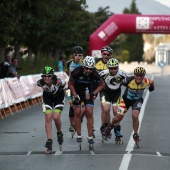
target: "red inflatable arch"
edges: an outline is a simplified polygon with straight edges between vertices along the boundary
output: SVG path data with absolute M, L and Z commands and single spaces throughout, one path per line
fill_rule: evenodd
M 155 34 L 169 34 L 170 32 L 170 15 L 150 15 L 130 14 L 114 14 L 105 22 L 94 32 L 90 35 L 89 50 L 89 55 L 91 55 L 95 57 L 99 57 L 100 55 L 100 51 L 102 47 L 110 44 L 119 34 L 124 33 L 140 34 L 143 33 L 150 34 L 148 33 Z

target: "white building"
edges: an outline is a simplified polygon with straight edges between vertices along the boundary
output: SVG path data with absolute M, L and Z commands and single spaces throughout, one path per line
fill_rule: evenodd
M 170 43 L 161 43 L 156 47 L 155 48 L 155 63 L 157 66 L 159 62 L 162 62 L 166 65 L 170 65 Z

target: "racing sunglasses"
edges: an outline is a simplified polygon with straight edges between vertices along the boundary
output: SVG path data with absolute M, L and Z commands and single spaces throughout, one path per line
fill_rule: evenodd
M 93 68 L 83 67 L 87 70 L 91 70 L 89 71 L 93 70 Z
M 102 53 L 102 55 L 107 56 L 111 56 L 111 54 L 106 53 Z
M 40 77 L 44 78 L 48 77 L 49 78 L 53 76 L 51 75 L 43 75 Z
M 144 77 L 146 75 L 142 73 L 136 73 L 135 76 L 140 77 Z
M 119 68 L 117 67 L 109 67 L 109 70 L 117 70 Z
M 82 54 L 74 54 L 74 56 L 77 56 L 82 57 Z

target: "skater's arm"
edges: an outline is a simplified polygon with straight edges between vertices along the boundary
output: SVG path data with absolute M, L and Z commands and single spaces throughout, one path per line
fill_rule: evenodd
M 69 88 L 71 92 L 75 99 L 77 96 L 77 94 L 75 90 L 74 85 L 75 83 L 73 81 L 69 80 L 68 85 Z

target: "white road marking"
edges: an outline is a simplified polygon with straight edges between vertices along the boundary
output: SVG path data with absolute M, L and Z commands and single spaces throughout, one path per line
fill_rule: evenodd
M 33 151 L 28 151 L 27 155 L 29 156 L 32 152 Z
M 163 156 L 159 153 L 161 152 L 156 152 L 158 156 Z
M 122 161 L 120 165 L 119 170 L 128 170 L 128 168 L 131 158 L 132 154 L 131 156 L 130 152 L 133 151 L 134 147 L 133 133 L 135 132 L 132 131 L 129 142 L 128 143 L 126 149 L 127 152 L 128 150 L 128 154 L 124 154 Z M 143 102 L 141 110 L 139 116 L 139 130 L 140 132 L 141 123 L 144 115 L 145 107 L 149 97 L 150 92 L 148 91 L 150 90 L 147 90 L 146 95 L 144 99 L 144 102 Z M 151 79 L 152 79 L 153 81 L 154 77 L 153 75 Z

